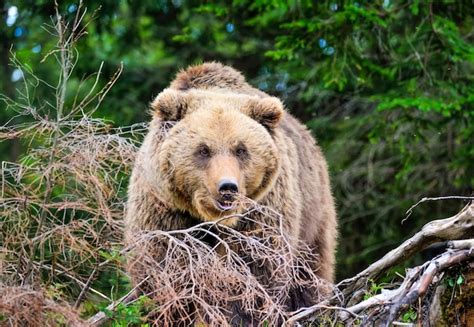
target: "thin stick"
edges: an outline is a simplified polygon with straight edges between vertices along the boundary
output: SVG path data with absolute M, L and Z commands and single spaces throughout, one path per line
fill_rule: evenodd
M 81 303 L 87 292 L 95 276 L 96 270 L 97 272 L 97 266 L 92 272 L 89 277 L 82 289 L 74 305 L 74 308 L 77 309 Z
M 423 198 L 415 204 L 410 207 L 406 212 L 406 216 L 405 217 L 401 222 L 402 224 L 410 217 L 412 213 L 414 208 L 418 206 L 419 204 L 430 201 L 452 200 L 470 200 L 470 201 L 474 200 L 474 197 L 464 196 L 444 196 L 446 197 L 442 197 L 426 198 L 428 197 Z

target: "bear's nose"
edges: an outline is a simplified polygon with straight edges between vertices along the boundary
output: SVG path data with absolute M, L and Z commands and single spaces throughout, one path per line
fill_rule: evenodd
M 223 179 L 219 182 L 218 187 L 218 191 L 221 193 L 227 192 L 236 193 L 238 192 L 238 186 L 236 181 L 235 180 L 227 179 Z

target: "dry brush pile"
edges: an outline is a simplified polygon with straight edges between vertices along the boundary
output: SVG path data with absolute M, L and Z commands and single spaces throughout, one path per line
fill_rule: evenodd
M 434 302 L 437 287 L 449 269 L 472 263 L 474 226 L 474 208 L 472 204 L 453 217 L 429 223 L 418 234 L 353 278 L 341 282 L 334 289 L 334 296 L 311 307 L 289 312 L 285 303 L 288 293 L 301 288 L 317 288 L 322 282 L 314 275 L 310 266 L 318 261 L 303 246 L 296 252 L 293 240 L 289 240 L 280 228 L 253 221 L 258 227 L 255 232 L 243 233 L 215 222 L 199 224 L 189 229 L 169 232 L 157 231 L 137 235 L 135 245 L 123 248 L 122 222 L 126 192 L 126 183 L 139 142 L 146 129 L 143 124 L 122 128 L 114 128 L 104 120 L 91 117 L 121 73 L 121 66 L 107 85 L 100 85 L 101 66 L 96 74 L 82 80 L 77 88 L 71 89 L 69 84 L 78 57 L 74 45 L 83 34 L 87 25 L 85 9 L 80 5 L 74 20 L 67 23 L 59 13 L 46 28 L 58 40 L 57 47 L 48 52 L 44 60 L 57 60 L 60 73 L 56 81 L 43 80 L 13 57 L 13 63 L 23 70 L 25 77 L 16 99 L 0 97 L 7 109 L 17 111 L 17 116 L 0 128 L 0 140 L 21 139 L 27 151 L 17 162 L 2 162 L 0 178 L 0 323 L 8 325 L 98 325 L 110 319 L 110 313 L 139 301 L 133 288 L 119 300 L 93 286 L 105 274 L 112 272 L 125 275 L 122 257 L 134 254 L 132 264 L 139 264 L 143 271 L 143 281 L 136 281 L 149 300 L 146 311 L 147 317 L 159 325 L 196 322 L 212 325 L 225 325 L 229 323 L 227 309 L 237 302 L 260 321 L 260 325 L 293 324 L 315 320 L 322 324 L 333 324 L 337 321 L 348 324 L 390 323 L 399 319 L 402 313 L 412 306 Z M 437 241 L 449 241 L 450 250 L 419 267 L 409 270 L 403 280 L 378 294 L 369 294 L 370 285 L 391 268 Z M 243 199 L 248 210 L 240 219 L 254 219 L 256 213 L 270 217 L 279 223 L 284 217 L 247 199 Z M 91 317 L 83 305 L 87 299 L 109 303 L 109 307 Z M 272 279 L 261 281 L 248 265 L 250 261 L 273 271 Z M 157 261 L 144 250 L 164 242 L 167 246 L 163 260 Z M 36 100 L 33 91 L 40 86 L 50 90 L 51 98 Z M 431 306 L 422 305 L 418 311 L 418 321 L 428 321 L 433 315 L 424 309 Z M 204 242 L 203 237 L 211 237 L 214 242 Z
M 76 42 L 85 32 L 84 10 L 78 10 L 75 20 L 67 22 L 58 14 L 45 29 L 58 40 L 56 47 L 47 53 L 43 60 L 53 60 L 58 63 L 59 73 L 56 80 L 45 80 L 36 75 L 28 66 L 22 65 L 12 53 L 12 61 L 24 74 L 23 85 L 17 89 L 17 95 L 14 100 L 5 96 L 0 97 L 7 110 L 15 111 L 16 116 L 0 128 L 0 139 L 5 140 L 16 139 L 21 141 L 26 149 L 24 155 L 16 162 L 2 162 L 0 184 L 0 247 L 1 269 L 0 286 L 2 294 L 17 294 L 13 299 L 30 299 L 32 307 L 18 306 L 11 308 L 11 298 L 2 297 L 0 308 L 2 319 L 12 325 L 21 324 L 23 315 L 18 309 L 31 310 L 49 305 L 50 311 L 60 308 L 53 317 L 46 312 L 30 316 L 38 326 L 52 320 L 59 322 L 64 320 L 72 322 L 67 315 L 77 315 L 76 311 L 89 293 L 110 302 L 110 296 L 91 287 L 92 282 L 104 271 L 110 270 L 111 263 L 102 255 L 121 245 L 124 190 L 122 184 L 136 152 L 135 135 L 140 134 L 145 126 L 136 126 L 114 129 L 105 121 L 92 118 L 92 114 L 98 107 L 120 74 L 121 66 L 107 85 L 99 86 L 100 66 L 97 73 L 82 80 L 75 89 L 70 89 L 70 82 L 78 56 L 75 49 Z M 58 298 L 71 303 L 70 307 L 60 305 L 54 306 L 47 304 Z M 35 91 L 41 88 L 49 93 L 43 99 L 36 99 Z
M 234 307 L 238 306 L 240 312 L 254 320 L 273 326 L 281 324 L 292 314 L 288 309 L 288 299 L 302 290 L 310 290 L 315 302 L 323 296 L 317 291 L 325 288 L 329 291 L 331 287 L 316 276 L 312 267 L 317 264 L 317 259 L 304 244 L 297 244 L 283 233 L 283 217 L 269 208 L 261 206 L 248 199 L 240 199 L 247 210 L 238 216 L 242 220 L 255 226 L 251 231 L 239 231 L 222 224 L 222 220 L 233 218 L 237 215 L 224 217 L 215 222 L 204 222 L 187 229 L 172 231 L 153 231 L 137 235 L 132 251 L 130 266 L 141 275 L 137 283 L 142 282 L 151 287 L 142 287 L 146 295 L 161 305 L 148 312 L 157 325 L 175 325 L 179 323 L 186 327 L 197 321 L 210 326 L 220 326 L 227 325 L 231 319 L 229 312 Z M 259 215 L 265 215 L 267 221 L 274 220 L 271 226 L 256 219 Z M 156 253 L 163 252 L 162 248 L 165 248 L 161 261 L 156 259 Z M 265 280 L 259 277 L 271 275 Z M 239 320 L 231 323 L 239 325 Z M 261 273 L 265 270 L 271 274 Z

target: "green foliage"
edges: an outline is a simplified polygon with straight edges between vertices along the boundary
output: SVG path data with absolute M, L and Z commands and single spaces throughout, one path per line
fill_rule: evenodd
M 111 327 L 120 327 L 135 326 L 148 327 L 149 323 L 145 323 L 146 312 L 149 311 L 151 303 L 152 303 L 150 299 L 142 295 L 138 300 L 131 304 L 126 305 L 120 302 L 114 309 L 115 310 L 110 310 L 105 307 L 101 310 L 109 317 L 111 318 Z
M 415 323 L 418 315 L 416 311 L 416 310 L 411 307 L 409 309 L 402 314 L 401 318 L 402 322 L 409 323 Z
M 369 290 L 368 291 L 364 296 L 364 300 L 366 300 L 375 295 L 380 294 L 381 290 L 384 289 L 384 286 L 380 284 L 377 284 L 375 280 L 370 279 L 369 281 L 371 285 Z
M 465 280 L 462 274 L 457 274 L 459 275 L 451 276 L 447 276 L 445 279 L 446 284 L 451 288 L 460 287 L 465 281 Z

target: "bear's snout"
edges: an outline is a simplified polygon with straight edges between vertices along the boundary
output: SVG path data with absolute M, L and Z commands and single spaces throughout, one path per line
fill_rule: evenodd
M 231 195 L 244 191 L 245 187 L 244 188 L 241 171 L 238 160 L 232 156 L 225 154 L 220 154 L 211 159 L 208 169 L 208 175 L 209 189 L 213 195 L 221 196 L 227 193 Z
M 238 193 L 238 182 L 234 179 L 224 178 L 219 181 L 218 186 L 218 190 L 220 197 L 217 201 L 217 206 L 219 210 L 226 211 L 231 210 L 236 208 L 234 203 L 236 193 Z
M 219 181 L 218 185 L 218 189 L 219 193 L 223 194 L 223 198 L 224 197 L 231 194 L 228 193 L 238 193 L 238 185 L 236 181 L 232 179 L 223 179 Z

